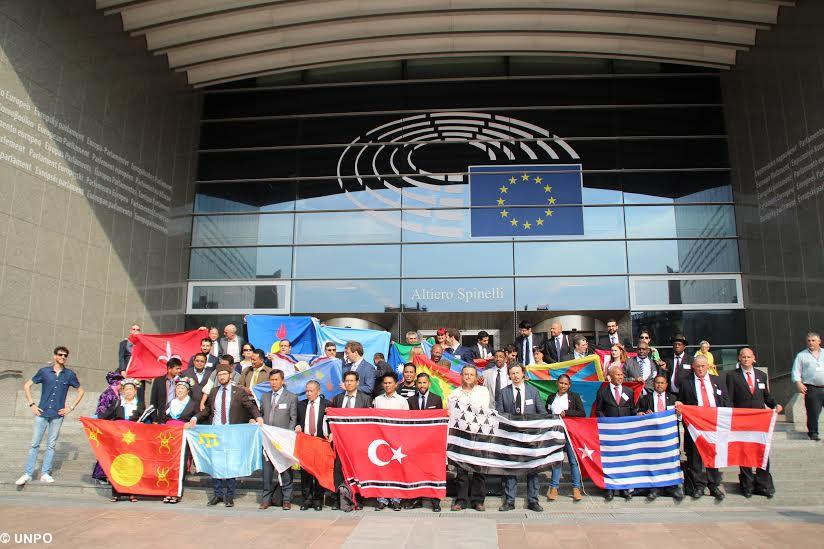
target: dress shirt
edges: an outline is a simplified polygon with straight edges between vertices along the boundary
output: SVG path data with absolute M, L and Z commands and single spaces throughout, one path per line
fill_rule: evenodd
M 811 385 L 824 386 L 824 350 L 819 350 L 819 355 L 817 359 L 810 350 L 806 348 L 797 354 L 794 360 L 792 368 L 792 381 L 795 382 L 801 381 L 802 383 Z
M 304 424 L 302 427 L 304 433 L 309 434 L 311 430 L 310 412 L 309 414 L 311 405 L 314 403 L 314 418 L 316 425 L 319 412 L 319 407 L 320 399 L 319 397 L 312 401 L 307 401 L 307 405 Z M 314 427 L 317 428 L 317 425 Z
M 227 343 L 226 354 L 231 355 L 234 359 L 235 363 L 239 362 L 242 357 L 240 351 L 239 341 L 236 336 L 235 340 L 229 341 L 227 339 Z
M 518 386 L 512 384 L 511 391 L 513 395 L 513 401 L 515 405 L 516 411 L 519 407 L 522 414 L 525 407 L 525 384 L 523 383 Z M 518 391 L 520 391 L 520 401 L 516 400 L 518 399 Z
M 550 413 L 557 415 L 564 411 L 568 410 L 569 406 L 569 397 L 567 392 L 562 395 L 557 395 L 557 394 L 550 407 Z
M 354 408 L 356 403 L 357 395 L 357 390 L 350 395 L 349 393 L 344 395 L 342 406 L 344 408 Z
M 482 359 L 486 359 L 489 355 L 489 354 L 486 347 L 479 343 L 480 344 L 477 344 L 478 349 L 480 358 Z
M 175 397 L 175 382 L 173 378 L 169 378 L 167 377 L 165 381 L 167 393 L 166 396 L 166 400 L 167 406 Z
M 701 389 L 701 384 L 703 381 L 710 402 L 707 404 L 711 407 L 716 407 L 716 401 L 715 399 L 716 395 L 715 390 L 711 383 L 708 375 L 705 375 L 703 379 L 693 376 L 698 404 L 700 406 L 704 406 L 704 404 Z
M 349 371 L 353 371 L 353 372 L 357 371 L 357 369 L 363 361 L 363 360 L 362 356 L 357 362 L 353 363 L 351 363 L 351 366 Z
M 524 338 L 522 345 L 523 361 L 524 365 L 529 365 L 534 364 L 534 357 L 532 351 L 532 343 L 533 335 L 531 334 Z
M 555 346 L 557 357 L 560 360 L 562 348 L 563 341 L 562 340 L 562 334 L 553 338 L 553 343 Z
M 259 382 L 264 381 L 258 379 L 260 374 L 263 370 L 263 366 L 252 370 L 251 376 L 249 378 L 249 388 L 254 388 Z
M 418 392 L 415 394 L 418 404 L 420 410 L 425 410 L 428 403 L 430 392 L 428 391 L 422 394 Z
M 667 410 L 667 399 L 666 392 L 660 393 L 654 392 L 652 393 L 653 399 L 653 408 L 654 412 L 659 412 Z M 663 408 L 660 403 L 663 396 Z
M 574 358 L 577 359 L 583 358 L 588 355 L 580 354 L 576 351 L 574 351 Z
M 619 344 L 620 343 L 619 338 L 617 333 L 613 334 L 609 334 L 609 337 L 611 345 Z
M 382 394 L 375 398 L 373 402 L 374 408 L 379 409 L 404 410 L 409 410 L 408 401 L 395 391 L 390 397 L 385 394 Z
M 202 383 L 203 377 L 205 374 L 205 368 L 199 371 L 195 368 L 194 371 L 198 384 Z
M 232 390 L 232 385 L 230 384 L 218 386 L 214 401 L 214 411 L 212 425 L 221 425 L 222 399 L 221 391 L 226 391 L 226 417 L 227 425 L 230 421 L 230 416 L 229 412 L 231 408 Z
M 490 407 L 490 403 L 491 395 L 489 390 L 481 386 L 476 385 L 472 389 L 468 391 L 461 387 L 456 388 L 450 393 L 449 400 L 451 402 L 457 401 L 463 404 L 467 404 L 486 408 Z
M 620 404 L 623 399 L 623 389 L 622 385 L 620 385 L 610 384 L 610 391 L 613 398 L 614 399 L 615 399 L 616 389 L 617 391 L 619 396 L 617 401 L 616 401 L 620 406 Z
M 684 351 L 679 355 L 673 355 L 673 363 L 671 376 L 670 380 L 670 384 L 674 393 L 678 391 L 678 385 L 677 381 L 676 372 L 681 372 L 684 370 L 684 366 L 683 362 L 685 355 Z M 677 363 L 679 364 L 679 368 L 675 368 Z
M 641 376 L 643 380 L 647 380 L 651 372 L 651 361 L 649 357 L 644 358 L 639 356 L 637 356 L 635 361 L 639 364 L 641 372 Z

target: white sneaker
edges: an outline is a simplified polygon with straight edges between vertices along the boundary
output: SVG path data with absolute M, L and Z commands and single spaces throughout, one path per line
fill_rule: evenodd
M 32 480 L 31 476 L 27 474 L 24 474 L 16 480 L 15 484 L 18 486 L 22 486 L 26 484 L 27 482 Z
M 40 481 L 46 483 L 51 483 L 55 482 L 54 478 L 51 475 L 47 474 L 42 474 L 40 478 Z

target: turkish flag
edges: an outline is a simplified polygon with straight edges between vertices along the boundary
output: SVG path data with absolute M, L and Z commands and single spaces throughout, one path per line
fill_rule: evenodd
M 734 466 L 765 468 L 769 457 L 769 450 L 777 416 L 773 409 L 718 408 L 686 405 L 680 409 L 684 423 L 687 427 L 706 467 L 715 468 Z
M 591 479 L 597 487 L 604 490 L 605 486 L 601 456 L 600 439 L 597 418 L 564 417 L 563 420 L 567 428 L 567 432 L 570 444 L 575 452 L 583 476 Z
M 403 410 L 328 408 L 326 412 L 333 436 L 333 444 L 340 459 L 345 479 L 354 493 L 358 493 L 365 497 L 408 498 L 426 497 L 443 498 L 446 493 L 446 441 L 449 415 L 446 410 L 407 411 Z
M 80 420 L 95 456 L 113 487 L 120 493 L 160 496 L 178 496 L 182 495 L 183 445 L 183 426 L 147 424 L 121 420 L 117 421 L 101 420 L 81 416 Z
M 152 379 L 166 374 L 166 361 L 173 357 L 180 359 L 185 370 L 190 357 L 201 350 L 200 341 L 208 336 L 208 330 L 193 330 L 185 332 L 160 334 L 132 334 L 129 339 L 133 344 L 132 354 L 126 372 L 129 377 L 140 379 Z

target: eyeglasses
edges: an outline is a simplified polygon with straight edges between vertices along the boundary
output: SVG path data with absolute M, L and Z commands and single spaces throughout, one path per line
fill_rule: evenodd
M 56 356 L 61 357 L 68 357 L 68 353 L 57 353 Z
M 250 348 L 245 348 L 244 347 L 243 352 L 251 352 L 254 350 Z
M 326 348 L 325 350 L 328 352 L 336 352 L 336 348 Z
M 639 340 L 640 339 L 650 339 L 650 337 L 648 336 L 640 336 Z

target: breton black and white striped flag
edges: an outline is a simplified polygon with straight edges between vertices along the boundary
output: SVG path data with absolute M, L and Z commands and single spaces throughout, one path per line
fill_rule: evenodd
M 516 416 L 500 413 L 493 409 L 479 407 L 456 401 L 451 409 L 447 445 L 447 458 L 455 465 L 469 471 L 493 475 L 520 475 L 543 471 L 561 464 L 567 435 L 563 421 L 558 417 L 532 415 Z

